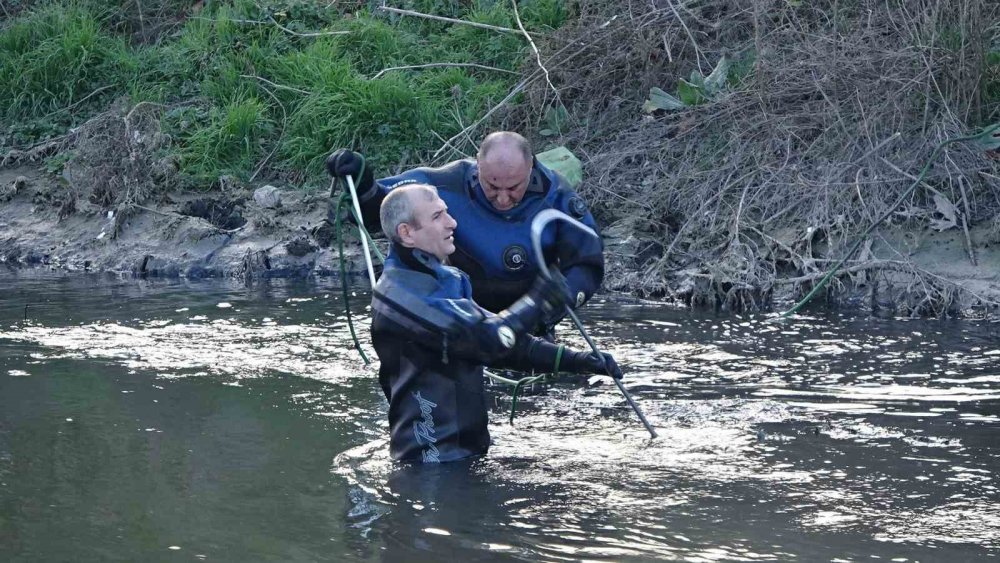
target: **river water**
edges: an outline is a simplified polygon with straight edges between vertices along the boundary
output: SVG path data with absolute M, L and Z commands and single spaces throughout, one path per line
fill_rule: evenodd
M 335 284 L 273 281 L 248 287 L 217 281 L 154 281 L 0 270 L 0 561 L 230 561 L 653 560 L 951 561 L 995 558 L 1000 552 L 1000 495 L 995 467 L 1000 448 L 1000 328 L 986 322 L 882 319 L 817 311 L 780 324 L 761 316 L 716 316 L 621 299 L 596 300 L 581 315 L 599 346 L 615 354 L 626 368 L 626 384 L 662 437 L 652 442 L 612 385 L 602 378 L 572 377 L 529 391 L 509 425 L 510 388 L 493 387 L 492 449 L 485 459 L 433 467 L 396 466 L 387 457 L 385 405 L 374 374 L 353 348 Z M 367 295 L 359 291 L 351 300 L 362 340 L 367 344 Z M 567 324 L 559 334 L 578 347 L 582 341 Z

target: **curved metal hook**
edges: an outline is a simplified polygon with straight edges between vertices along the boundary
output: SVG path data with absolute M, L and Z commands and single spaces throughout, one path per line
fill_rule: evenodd
M 547 209 L 538 213 L 532 222 L 530 232 L 533 249 L 537 258 L 539 267 L 545 277 L 551 279 L 551 274 L 546 263 L 541 247 L 541 233 L 549 223 L 559 220 L 567 223 L 587 233 L 596 238 L 600 237 L 593 229 L 560 211 L 553 209 Z M 657 434 L 640 409 L 619 379 L 613 377 L 606 367 L 607 374 L 612 380 L 652 437 L 657 439 Z M 579 331 L 594 353 L 601 357 L 601 352 L 589 336 L 579 319 L 567 303 L 566 311 Z
M 539 267 L 545 277 L 551 278 L 551 274 L 545 261 L 541 246 L 541 235 L 544 229 L 549 223 L 559 220 L 570 224 L 584 232 L 588 233 L 595 238 L 599 238 L 599 236 L 592 228 L 560 211 L 553 209 L 545 209 L 536 215 L 531 224 L 531 237 L 533 249 L 538 262 Z

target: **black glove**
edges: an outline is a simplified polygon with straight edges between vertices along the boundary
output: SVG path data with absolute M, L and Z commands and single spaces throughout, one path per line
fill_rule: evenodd
M 534 329 L 546 317 L 563 308 L 571 299 L 566 280 L 558 270 L 553 267 L 550 279 L 540 274 L 525 295 L 505 310 L 498 314 L 516 333 L 521 334 Z
M 349 175 L 353 178 L 358 197 L 362 202 L 369 198 L 374 184 L 374 177 L 371 168 L 366 165 L 365 157 L 359 153 L 346 149 L 339 149 L 330 155 L 326 160 L 326 167 L 329 174 L 334 178 L 343 179 Z M 335 194 L 331 193 L 331 197 Z
M 567 281 L 558 268 L 550 268 L 551 277 L 547 278 L 540 274 L 536 279 L 527 294 L 537 301 L 542 307 L 546 318 L 555 315 L 564 314 L 565 304 L 574 302 Z
M 616 379 L 622 379 L 624 374 L 614 358 L 610 354 L 602 352 L 599 356 L 591 352 L 580 351 L 570 353 L 564 356 L 563 364 L 568 370 L 580 373 L 589 373 L 606 375 L 609 374 Z

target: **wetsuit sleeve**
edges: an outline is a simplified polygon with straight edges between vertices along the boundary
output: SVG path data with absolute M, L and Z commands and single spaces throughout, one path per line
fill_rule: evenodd
M 481 308 L 470 298 L 446 298 L 422 296 L 407 290 L 405 286 L 406 280 L 397 284 L 395 280 L 382 278 L 373 298 L 373 312 L 381 316 L 380 329 L 395 333 L 398 337 L 415 342 L 424 347 L 441 352 L 443 360 L 455 356 L 481 363 L 496 361 L 510 353 L 518 338 L 502 317 L 493 314 Z
M 498 358 L 487 364 L 491 367 L 501 369 L 510 369 L 524 371 L 534 371 L 546 373 L 550 373 L 554 371 L 559 346 L 538 337 L 526 335 L 520 339 L 509 354 Z M 566 348 L 562 356 L 567 357 L 572 351 Z
M 557 237 L 556 248 L 559 267 L 566 279 L 571 292 L 576 301 L 571 305 L 575 308 L 581 306 L 599 289 L 604 277 L 603 241 L 600 236 L 600 229 L 583 200 L 571 190 L 563 189 L 559 201 L 560 210 L 590 227 L 598 234 L 597 238 L 565 223 L 557 223 Z
M 381 204 L 388 192 L 383 183 L 383 180 L 377 180 L 365 194 L 358 194 L 361 209 L 362 219 L 367 230 L 372 233 L 381 232 L 380 213 Z M 354 223 L 353 214 L 349 214 L 349 220 Z
M 358 193 L 359 203 L 361 210 L 362 219 L 367 230 L 373 233 L 381 232 L 380 213 L 381 204 L 391 189 L 398 186 L 422 181 L 420 175 L 415 172 L 375 181 L 368 190 L 363 193 Z M 354 222 L 354 213 L 348 213 L 348 221 Z
M 391 190 L 403 185 L 415 183 L 424 183 L 434 186 L 439 189 L 457 189 L 461 187 L 462 181 L 469 166 L 469 161 L 454 161 L 440 168 L 432 168 L 422 167 L 411 170 L 398 175 L 377 180 L 365 194 L 359 194 L 359 202 L 362 209 L 362 218 L 367 229 L 371 232 L 381 232 L 381 226 L 379 214 L 382 202 Z

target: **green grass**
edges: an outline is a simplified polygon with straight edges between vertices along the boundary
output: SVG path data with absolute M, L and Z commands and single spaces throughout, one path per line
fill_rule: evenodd
M 72 113 L 60 110 L 76 107 L 89 101 L 91 106 L 107 102 L 110 97 L 124 89 L 123 75 L 131 62 L 131 55 L 124 40 L 114 36 L 102 29 L 99 15 L 73 4 L 63 6 L 47 5 L 15 20 L 0 32 L 0 92 L 4 93 L 0 114 L 6 123 L 11 123 L 30 140 L 33 135 L 42 135 L 64 128 L 73 122 Z
M 197 185 L 208 186 L 224 173 L 247 179 L 268 154 L 264 178 L 294 178 L 317 184 L 324 182 L 322 163 L 328 151 L 344 145 L 364 151 L 380 169 L 401 162 L 415 162 L 470 123 L 508 93 L 518 76 L 468 68 L 435 68 L 389 72 L 375 81 L 370 78 L 385 68 L 443 62 L 477 63 L 517 71 L 529 50 L 522 37 L 464 26 L 362 11 L 345 15 L 321 3 L 293 0 L 206 2 L 206 9 L 152 42 L 133 46 L 117 31 L 138 29 L 126 16 L 128 6 L 100 5 L 95 0 L 52 1 L 26 11 L 0 29 L 0 115 L 8 125 L 0 135 L 7 145 L 23 146 L 60 133 L 105 109 L 116 97 L 180 106 L 165 112 L 160 126 L 174 139 L 170 149 L 180 158 L 182 172 Z M 510 6 L 503 2 L 456 0 L 416 0 L 399 4 L 412 9 L 506 27 L 517 27 Z M 561 25 L 568 15 L 561 0 L 524 0 L 520 5 L 522 19 L 529 29 L 544 32 Z M 297 32 L 348 31 L 347 35 L 300 37 L 271 25 L 269 17 Z

